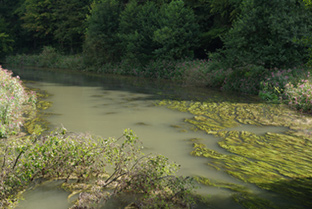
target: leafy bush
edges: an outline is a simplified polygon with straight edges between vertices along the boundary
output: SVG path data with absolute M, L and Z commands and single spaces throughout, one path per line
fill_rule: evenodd
M 33 66 L 40 67 L 56 68 L 63 69 L 67 69 L 84 70 L 86 67 L 83 56 L 78 54 L 76 55 L 63 55 L 56 50 L 55 48 L 47 46 L 45 46 L 40 54 L 36 54 L 30 55 L 21 54 L 13 56 L 8 56 L 6 57 L 6 61 L 8 64 L 17 65 Z
M 305 75 L 306 70 L 302 68 L 283 69 L 273 68 L 275 69 L 269 70 L 267 71 L 266 75 L 260 84 L 260 88 L 259 95 L 262 99 L 270 102 L 277 103 L 281 102 L 281 97 L 284 91 L 286 83 L 297 83 L 300 79 L 301 78 L 305 76 L 304 73 Z
M 41 53 L 39 55 L 38 66 L 41 67 L 50 67 L 54 65 L 58 60 L 59 56 L 59 54 L 56 49 L 50 46 L 44 46 Z
M 130 130 L 125 130 L 123 137 L 118 139 L 112 138 L 104 139 L 84 134 L 67 133 L 66 129 L 63 128 L 55 131 L 48 135 L 37 137 L 31 136 L 24 139 L 19 139 L 8 142 L 5 147 L 0 147 L 0 161 L 3 166 L 0 169 L 0 207 L 6 207 L 10 204 L 9 198 L 17 194 L 18 191 L 24 188 L 36 179 L 43 178 L 48 179 L 59 178 L 63 178 L 66 182 L 70 179 L 77 179 L 78 182 L 84 182 L 89 185 L 93 189 L 88 189 L 82 190 L 78 200 L 73 208 L 90 208 L 92 205 L 104 202 L 113 197 L 127 193 L 137 194 L 135 203 L 138 207 L 167 208 L 178 204 L 181 207 L 188 207 L 192 201 L 189 197 L 193 187 L 191 178 L 176 177 L 174 174 L 180 167 L 173 163 L 169 163 L 168 159 L 159 155 L 144 155 L 141 151 L 141 144 L 135 134 Z M 113 168 L 113 172 L 107 176 L 106 170 L 110 167 Z M 111 189 L 112 193 L 107 193 L 107 188 Z
M 228 71 L 224 71 L 228 74 L 225 77 L 224 82 L 221 87 L 223 90 L 241 92 L 241 93 L 250 94 L 258 94 L 260 88 L 260 84 L 261 78 L 263 78 L 266 72 L 265 68 L 261 66 L 250 65 L 245 67 L 237 68 L 235 70 L 229 69 Z
M 20 129 L 23 123 L 24 106 L 28 104 L 34 104 L 36 101 L 34 92 L 27 93 L 21 83 L 19 76 L 16 77 L 12 77 L 12 72 L 11 72 L 0 67 L 0 137 L 5 137 L 12 134 L 16 134 Z

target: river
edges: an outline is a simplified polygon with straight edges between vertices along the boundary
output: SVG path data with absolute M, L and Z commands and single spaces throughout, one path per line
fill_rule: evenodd
M 178 108 L 171 108 L 169 102 L 185 102 L 189 105 L 196 103 L 204 104 L 205 100 L 212 104 L 233 104 L 238 105 L 242 104 L 252 106 L 261 104 L 257 98 L 224 93 L 219 91 L 206 88 L 195 88 L 179 86 L 167 81 L 157 81 L 140 78 L 106 75 L 102 76 L 96 75 L 88 75 L 70 71 L 58 70 L 23 68 L 9 68 L 23 80 L 27 80 L 27 86 L 47 91 L 51 95 L 46 99 L 54 103 L 46 112 L 53 113 L 47 119 L 50 123 L 52 128 L 62 126 L 66 127 L 69 131 L 80 132 L 87 132 L 104 137 L 118 137 L 122 135 L 124 129 L 131 128 L 143 143 L 145 154 L 150 152 L 161 154 L 181 165 L 181 169 L 178 174 L 188 176 L 203 176 L 218 182 L 226 182 L 230 184 L 240 185 L 249 189 L 255 194 L 260 194 L 271 199 L 275 197 L 249 181 L 243 181 L 239 178 L 235 178 L 223 169 L 216 169 L 208 164 L 209 160 L 203 157 L 191 155 L 194 141 L 199 142 L 209 148 L 223 155 L 231 155 L 230 151 L 219 145 L 223 139 L 217 133 L 218 129 L 212 129 L 213 133 L 200 128 L 195 128 L 198 120 L 192 111 L 182 111 Z M 25 193 L 25 200 L 21 201 L 18 208 L 29 209 L 45 208 L 62 209 L 68 208 L 70 204 L 66 198 L 67 193 L 50 183 L 45 183 Z M 247 131 L 261 137 L 268 133 L 282 134 L 296 129 L 286 124 L 266 123 L 261 120 L 255 119 L 257 124 L 248 122 L 244 119 L 236 119 L 231 125 L 225 125 L 221 130 L 227 133 Z M 236 191 L 222 187 L 201 185 L 197 193 L 210 197 L 210 203 L 202 208 L 244 208 L 231 197 Z M 307 131 L 310 127 L 305 127 L 303 131 Z M 207 118 L 213 117 L 202 114 Z M 167 104 L 159 104 L 163 101 Z M 54 204 L 57 201 L 59 205 Z

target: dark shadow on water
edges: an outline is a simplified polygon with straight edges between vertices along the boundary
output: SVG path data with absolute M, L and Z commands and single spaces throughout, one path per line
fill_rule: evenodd
M 23 68 L 13 67 L 8 67 L 9 70 L 13 71 L 14 75 L 19 75 L 22 80 L 27 80 L 41 82 L 55 83 L 67 86 L 78 86 L 101 87 L 105 90 L 116 90 L 134 93 L 140 93 L 149 94 L 149 97 L 137 97 L 138 100 L 157 100 L 161 99 L 202 101 L 221 102 L 233 102 L 256 103 L 260 101 L 250 96 L 226 93 L 214 89 L 202 87 L 185 87 L 176 84 L 169 80 L 160 80 L 114 75 L 110 75 L 90 74 L 74 71 L 50 69 Z
M 278 208 L 289 208 L 304 209 L 308 209 L 312 208 L 312 177 L 308 177 L 306 178 L 298 178 L 278 181 L 274 183 L 260 185 L 267 188 L 277 194 L 267 198 L 271 199 L 274 202 L 282 206 Z

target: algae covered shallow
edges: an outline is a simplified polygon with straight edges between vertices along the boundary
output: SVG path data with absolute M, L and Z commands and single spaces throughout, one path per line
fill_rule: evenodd
M 220 138 L 218 145 L 226 151 L 221 153 L 207 146 L 200 140 L 193 141 L 193 148 L 192 155 L 208 158 L 207 165 L 219 170 L 224 171 L 232 176 L 245 182 L 254 184 L 263 190 L 271 192 L 275 195 L 274 201 L 269 198 L 261 198 L 257 196 L 251 191 L 238 185 L 226 183 L 212 183 L 208 176 L 200 176 L 196 179 L 202 183 L 211 186 L 226 188 L 238 192 L 233 197 L 237 202 L 247 208 L 311 208 L 312 182 L 312 137 L 309 131 L 312 127 L 311 116 L 299 114 L 283 105 L 273 105 L 257 103 L 222 102 L 218 103 L 213 101 L 198 102 L 186 101 L 176 101 L 162 100 L 157 105 L 166 106 L 169 108 L 193 114 L 193 117 L 185 119 L 186 122 L 191 124 L 197 129 L 205 131 L 206 133 Z M 246 131 L 233 130 L 233 128 L 246 125 L 246 124 L 264 127 L 284 127 L 284 133 L 272 133 L 268 132 L 261 135 Z

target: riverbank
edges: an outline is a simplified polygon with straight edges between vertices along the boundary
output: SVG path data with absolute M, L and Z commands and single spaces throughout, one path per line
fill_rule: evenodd
M 283 103 L 287 104 L 291 107 L 305 113 L 312 113 L 312 96 L 310 76 L 311 69 L 305 66 L 289 69 L 267 69 L 261 66 L 254 65 L 250 65 L 233 69 L 231 68 L 224 68 L 224 64 L 206 59 L 198 60 L 185 59 L 181 60 L 157 60 L 151 61 L 144 65 L 132 64 L 128 62 L 112 63 L 103 64 L 99 66 L 95 65 L 87 65 L 84 56 L 80 54 L 74 55 L 61 55 L 53 48 L 45 46 L 40 54 L 32 55 L 24 55 L 8 56 L 5 61 L 9 64 L 17 66 L 31 66 L 61 69 L 66 69 L 103 74 L 109 74 L 124 75 L 156 79 L 164 79 L 185 86 L 197 86 L 217 88 L 223 91 L 234 92 L 251 95 L 257 95 L 266 102 L 273 103 Z

